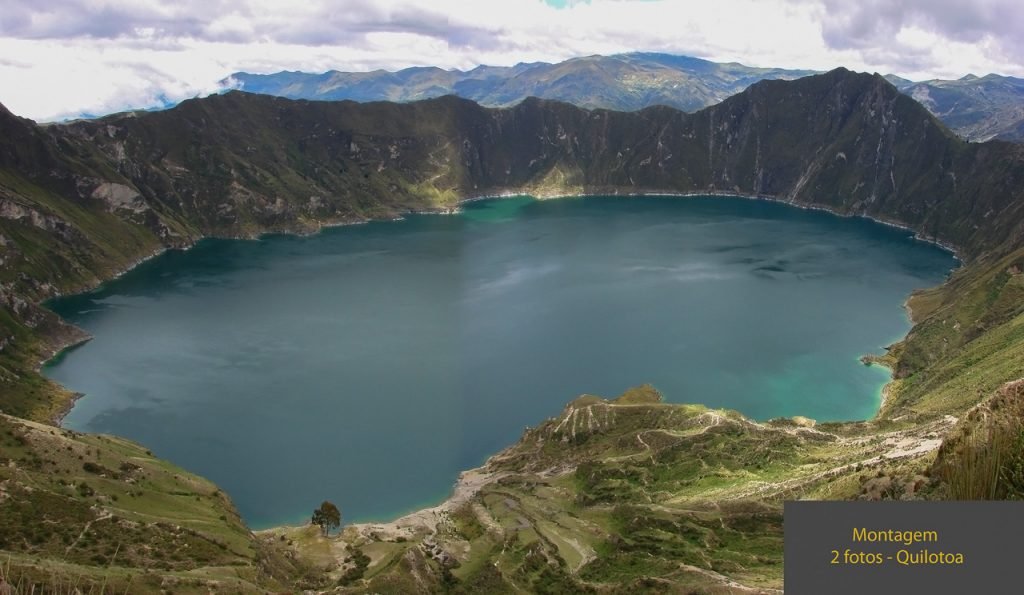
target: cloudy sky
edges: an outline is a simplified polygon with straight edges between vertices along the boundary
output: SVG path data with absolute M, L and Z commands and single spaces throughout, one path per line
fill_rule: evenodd
M 4 0 L 0 17 L 0 101 L 15 113 L 43 121 L 157 105 L 219 90 L 221 80 L 235 71 L 255 72 L 395 69 L 422 64 L 465 69 L 481 64 L 508 65 L 523 61 L 558 61 L 576 56 L 637 51 L 658 51 L 753 65 L 826 70 L 841 65 L 857 70 L 896 74 L 917 80 L 993 72 L 1024 77 L 1024 3 L 1020 0 L 306 0 L 301 2 L 274 0 Z

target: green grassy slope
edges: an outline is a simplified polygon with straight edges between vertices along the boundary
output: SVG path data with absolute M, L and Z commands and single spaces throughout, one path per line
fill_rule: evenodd
M 994 258 L 960 269 L 945 285 L 916 293 L 909 302 L 917 323 L 907 338 L 893 348 L 897 380 L 890 388 L 890 396 L 883 411 L 885 416 L 959 414 L 986 397 L 1004 383 L 1024 377 L 1024 249 L 1017 249 L 999 258 Z
M 4 415 L 0 417 L 0 553 L 0 568 L 9 581 L 28 593 L 34 585 L 49 589 L 59 587 L 71 593 L 73 584 L 84 591 L 104 587 L 117 592 L 157 592 L 171 585 L 176 592 L 206 592 L 212 587 L 257 591 L 284 587 L 275 575 L 290 581 L 303 576 L 303 569 L 256 539 L 242 522 L 229 498 L 213 484 L 161 460 L 138 445 L 119 437 L 82 434 Z

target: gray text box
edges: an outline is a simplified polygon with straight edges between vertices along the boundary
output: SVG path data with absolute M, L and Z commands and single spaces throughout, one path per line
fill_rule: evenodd
M 789 595 L 919 593 L 939 594 L 986 593 L 1024 593 L 1024 578 L 1024 502 L 921 502 L 797 501 L 785 503 L 784 570 L 785 592 Z

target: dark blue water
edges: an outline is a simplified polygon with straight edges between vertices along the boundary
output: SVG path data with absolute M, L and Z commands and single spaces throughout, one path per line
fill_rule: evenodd
M 254 527 L 301 521 L 324 498 L 339 503 L 347 520 L 385 519 L 444 498 L 460 470 L 476 466 L 583 392 L 612 396 L 635 384 L 651 382 L 671 401 L 732 408 L 758 419 L 799 414 L 822 420 L 864 419 L 875 414 L 887 372 L 859 364 L 858 357 L 895 341 L 910 328 L 901 305 L 912 289 L 938 284 L 955 263 L 950 254 L 887 226 L 759 201 L 718 198 L 595 198 L 546 201 L 515 199 L 474 203 L 458 216 L 426 216 L 333 229 L 311 237 L 275 236 L 258 241 L 206 240 L 187 252 L 170 252 L 89 294 L 61 299 L 52 308 L 96 337 L 64 355 L 46 368 L 48 376 L 84 394 L 64 422 L 74 429 L 127 436 L 224 487 Z

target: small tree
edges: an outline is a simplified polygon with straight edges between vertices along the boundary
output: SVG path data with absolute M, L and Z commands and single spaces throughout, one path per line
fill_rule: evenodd
M 322 532 L 325 537 L 329 535 L 331 530 L 341 527 L 341 513 L 337 506 L 328 501 L 324 501 L 319 507 L 313 511 L 311 523 L 320 527 Z

